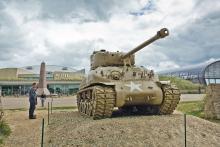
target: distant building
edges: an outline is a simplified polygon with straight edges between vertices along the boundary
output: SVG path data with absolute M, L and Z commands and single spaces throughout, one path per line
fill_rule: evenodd
M 2 95 L 26 95 L 33 82 L 38 82 L 39 78 L 40 66 L 36 65 L 37 66 L 30 66 L 19 68 L 4 68 L 0 69 L 0 91 Z M 76 70 L 72 68 L 68 67 L 59 66 L 53 65 L 46 65 L 46 74 L 48 87 L 49 91 L 53 94 L 59 94 L 70 95 L 75 93 L 79 89 L 79 85 L 81 81 L 85 74 L 85 69 L 80 70 Z
M 194 66 L 178 68 L 165 71 L 161 71 L 157 73 L 160 75 L 173 76 L 180 77 L 187 80 L 190 80 L 195 83 L 199 83 L 202 84 L 207 85 L 211 83 L 220 83 L 220 60 L 217 60 L 217 61 L 206 63 L 195 65 Z

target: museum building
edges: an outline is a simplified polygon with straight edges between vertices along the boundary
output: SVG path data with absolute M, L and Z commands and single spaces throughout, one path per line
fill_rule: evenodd
M 40 66 L 36 65 L 32 66 L 30 66 L 18 68 L 4 68 L 0 69 L 0 95 L 4 96 L 11 95 L 27 95 L 28 92 L 33 82 L 37 82 L 39 81 L 40 71 Z M 76 93 L 79 88 L 80 83 L 85 74 L 85 69 L 79 70 L 75 70 L 74 68 L 62 66 L 52 65 L 46 65 L 46 71 L 47 87 L 51 94 L 67 95 L 71 95 L 75 93 Z

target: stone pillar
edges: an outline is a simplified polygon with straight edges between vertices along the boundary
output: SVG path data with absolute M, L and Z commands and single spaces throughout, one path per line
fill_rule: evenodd
M 220 119 L 220 84 L 209 84 L 206 89 L 206 93 L 205 106 L 204 110 L 205 114 L 206 119 L 207 118 L 216 119 Z
M 44 95 L 48 96 L 46 95 L 50 95 L 50 93 L 48 89 L 47 88 L 46 73 L 46 67 L 45 62 L 42 62 L 40 68 L 40 76 L 38 86 L 38 90 L 37 88 L 36 92 L 38 96 Z

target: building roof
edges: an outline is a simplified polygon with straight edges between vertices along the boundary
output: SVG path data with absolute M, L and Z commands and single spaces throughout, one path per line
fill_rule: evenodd
M 8 81 L 12 81 L 29 80 L 39 79 L 40 73 L 40 67 L 39 65 L 35 65 L 33 66 L 28 66 L 20 68 L 4 68 L 0 69 L 0 81 L 4 81 L 4 80 Z M 76 80 L 78 81 L 83 79 L 85 73 L 85 69 L 79 70 L 74 69 L 74 68 L 62 66 L 52 65 L 46 65 L 46 76 L 48 80 L 65 81 L 71 81 Z
M 78 70 L 75 69 L 70 67 L 65 66 L 51 65 L 46 65 L 46 70 L 47 74 L 49 72 L 77 72 L 84 73 L 85 70 L 84 69 Z M 39 74 L 40 70 L 40 65 L 31 65 L 33 66 L 29 66 L 21 67 L 21 69 L 23 69 L 33 73 L 34 74 Z
M 198 82 L 202 84 L 206 84 L 206 85 L 210 83 L 220 83 L 220 60 L 214 60 L 216 61 L 212 61 L 205 63 L 203 63 L 186 67 L 184 67 L 163 71 L 157 72 L 161 75 L 165 75 L 176 76 L 182 77 L 182 78 L 191 80 L 195 82 Z

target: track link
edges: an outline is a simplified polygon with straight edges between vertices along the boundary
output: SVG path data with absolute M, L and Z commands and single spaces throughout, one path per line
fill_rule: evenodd
M 93 118 L 94 119 L 99 119 L 111 117 L 113 109 L 115 104 L 115 100 L 116 94 L 114 90 L 114 88 L 107 86 L 93 86 L 79 91 L 77 95 L 77 103 L 78 109 L 81 114 L 89 116 Z
M 163 85 L 162 87 L 163 95 L 164 99 L 163 97 L 163 101 L 162 103 L 159 107 L 159 114 L 163 115 L 168 114 L 172 114 L 180 100 L 180 92 L 178 88 L 174 85 Z

